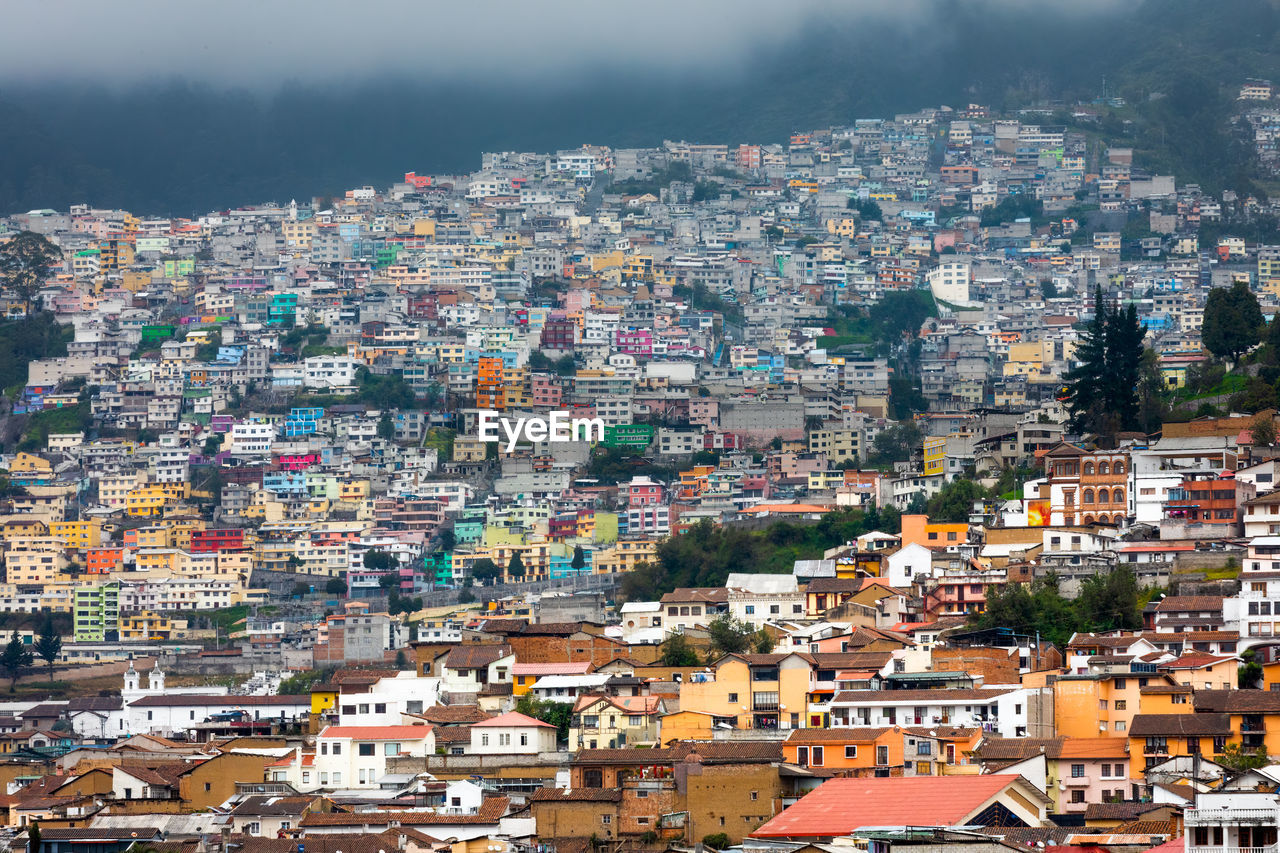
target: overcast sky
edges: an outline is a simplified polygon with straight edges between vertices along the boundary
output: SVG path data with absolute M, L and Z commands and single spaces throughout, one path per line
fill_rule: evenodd
M 938 26 L 941 0 L 455 0 L 166 0 L 56 0 L 52 2 L 12 2 L 0 7 L 0 83 L 75 80 L 127 84 L 150 78 L 180 76 L 209 83 L 270 87 L 286 80 L 320 82 L 356 79 L 379 73 L 408 73 L 433 77 L 473 76 L 481 68 L 494 76 L 567 74 L 601 68 L 659 67 L 678 72 L 737 69 L 762 45 L 780 43 L 812 23 L 835 17 L 892 18 L 911 26 Z M 1096 9 L 1134 0 L 1055 0 L 1039 5 Z M 957 0 L 994 9 L 1027 0 Z

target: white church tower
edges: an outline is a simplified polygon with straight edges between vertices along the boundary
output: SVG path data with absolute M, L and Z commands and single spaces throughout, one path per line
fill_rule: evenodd
M 140 689 L 140 676 L 134 667 L 133 660 L 130 658 L 128 668 L 125 673 L 124 678 L 124 694 L 137 693 Z
M 165 676 L 157 661 L 149 675 L 149 691 L 156 694 L 163 693 L 165 689 Z

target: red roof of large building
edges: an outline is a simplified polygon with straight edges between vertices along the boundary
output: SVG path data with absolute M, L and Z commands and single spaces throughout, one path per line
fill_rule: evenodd
M 775 838 L 843 837 L 868 826 L 950 826 L 963 825 L 1008 786 L 1022 778 L 1014 773 L 973 776 L 941 776 L 838 778 L 829 780 L 752 833 L 752 837 Z

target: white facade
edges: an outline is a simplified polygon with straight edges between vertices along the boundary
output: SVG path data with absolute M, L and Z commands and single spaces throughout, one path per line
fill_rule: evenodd
M 557 731 L 555 727 L 522 714 L 511 712 L 471 726 L 471 742 L 470 753 L 480 755 L 496 755 L 509 754 L 532 755 L 555 752 Z
M 393 677 L 378 679 L 367 692 L 355 693 L 340 693 L 337 703 L 340 725 L 345 726 L 379 726 L 400 725 L 404 723 L 403 714 L 420 714 L 425 710 L 439 703 L 441 688 L 440 678 L 419 676 L 413 671 L 404 671 Z
M 386 773 L 387 759 L 402 756 L 424 757 L 435 752 L 434 730 L 429 726 L 397 726 L 328 726 L 317 737 L 317 748 L 314 759 L 318 785 L 322 788 L 377 788 Z
M 902 589 L 909 589 L 916 576 L 933 577 L 932 553 L 929 549 L 917 543 L 909 543 L 887 558 L 888 571 L 886 576 L 891 586 Z
M 358 364 L 354 359 L 346 356 L 313 356 L 304 360 L 304 385 L 308 388 L 322 389 L 349 386 L 355 383 Z

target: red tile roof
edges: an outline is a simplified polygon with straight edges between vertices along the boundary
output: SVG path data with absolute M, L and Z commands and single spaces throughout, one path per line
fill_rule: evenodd
M 518 712 L 513 711 L 480 722 L 474 723 L 472 727 L 525 727 L 532 726 L 539 727 L 556 728 L 550 724 Z
M 1015 773 L 957 777 L 939 777 L 935 776 L 831 779 L 752 833 L 753 838 L 803 838 L 844 836 L 866 826 L 947 826 L 962 825 L 1009 785 L 1020 779 Z
M 320 738 L 348 738 L 360 740 L 415 740 L 426 737 L 432 730 L 432 726 L 396 725 L 385 726 L 328 726 L 318 734 Z

